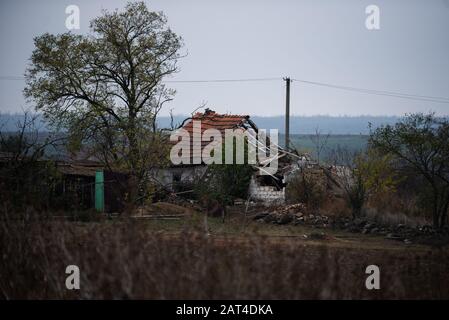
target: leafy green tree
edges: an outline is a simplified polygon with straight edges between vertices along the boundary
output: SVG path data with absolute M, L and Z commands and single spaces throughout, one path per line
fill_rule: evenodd
M 355 162 L 357 172 L 356 174 L 360 176 L 364 187 L 369 195 L 378 194 L 383 194 L 396 191 L 397 186 L 401 179 L 398 175 L 393 166 L 393 157 L 388 154 L 381 154 L 376 150 L 369 147 L 366 151 L 357 155 Z
M 71 32 L 57 35 L 44 34 L 35 38 L 35 47 L 26 73 L 27 85 L 24 91 L 26 97 L 35 101 L 37 108 L 54 127 L 67 130 L 71 141 L 70 145 L 75 149 L 87 144 L 92 147 L 100 158 L 108 164 L 119 161 L 132 175 L 137 181 L 136 191 L 145 189 L 145 181 L 151 166 L 159 165 L 158 160 L 166 160 L 160 147 L 165 144 L 159 140 L 161 135 L 156 126 L 156 116 L 164 104 L 172 99 L 175 92 L 162 83 L 163 78 L 178 71 L 177 61 L 180 57 L 179 51 L 182 46 L 182 39 L 167 27 L 167 20 L 162 12 L 150 12 L 143 2 L 127 3 L 124 11 L 105 12 L 90 23 L 90 35 L 76 35 Z M 160 156 L 152 156 L 148 161 L 148 155 L 154 153 Z
M 213 164 L 209 165 L 205 174 L 196 183 L 194 188 L 196 194 L 200 200 L 207 207 L 214 203 L 222 209 L 223 221 L 226 214 L 226 205 L 231 205 L 236 198 L 246 198 L 248 195 L 248 190 L 251 177 L 255 170 L 253 166 L 248 163 L 248 141 L 245 136 L 243 145 L 244 147 L 244 163 L 237 165 L 236 152 L 236 138 L 231 145 L 222 144 L 222 164 Z M 233 148 L 233 163 L 229 164 L 225 163 L 226 148 Z
M 434 114 L 426 114 L 418 113 L 406 116 L 403 120 L 393 125 L 387 125 L 378 128 L 371 133 L 369 142 L 371 147 L 384 154 L 391 156 L 395 161 L 396 168 L 402 172 L 411 172 L 422 177 L 427 184 L 423 190 L 430 189 L 432 194 L 431 200 L 428 205 L 433 217 L 433 224 L 435 228 L 443 228 L 447 222 L 447 216 L 449 205 L 449 123 L 448 119 L 436 117 Z

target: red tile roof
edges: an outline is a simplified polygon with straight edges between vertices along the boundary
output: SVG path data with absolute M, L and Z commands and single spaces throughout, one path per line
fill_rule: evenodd
M 193 121 L 201 121 L 201 133 L 208 129 L 212 128 L 217 129 L 224 135 L 226 129 L 233 129 L 238 127 L 242 125 L 249 117 L 248 115 L 237 115 L 223 114 L 219 114 L 214 111 L 208 109 L 203 113 L 196 113 L 192 118 L 187 124 L 182 127 L 186 130 L 192 135 L 193 133 Z
M 244 129 L 242 125 L 248 121 L 250 115 L 239 115 L 223 114 L 219 114 L 212 110 L 206 109 L 207 110 L 203 113 L 198 112 L 181 128 L 189 132 L 191 144 L 191 157 L 195 156 L 201 156 L 195 148 L 193 148 L 193 121 L 201 121 L 201 134 L 203 134 L 205 130 L 213 128 L 219 130 L 224 140 L 226 129 L 235 129 L 240 127 Z M 205 146 L 212 142 L 210 141 L 201 141 L 201 152 Z M 249 123 L 248 126 L 252 126 L 254 124 Z M 177 142 L 171 142 L 175 144 Z

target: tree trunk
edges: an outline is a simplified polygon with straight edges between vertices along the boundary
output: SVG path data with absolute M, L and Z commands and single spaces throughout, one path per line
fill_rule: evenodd
M 130 202 L 135 203 L 141 197 L 140 186 L 141 186 L 139 174 L 139 148 L 137 139 L 136 124 L 135 120 L 136 116 L 131 107 L 130 107 L 128 124 L 126 130 L 126 135 L 128 139 L 129 147 L 128 156 L 129 166 L 131 170 L 131 174 L 133 181 L 130 192 L 132 196 L 130 198 Z

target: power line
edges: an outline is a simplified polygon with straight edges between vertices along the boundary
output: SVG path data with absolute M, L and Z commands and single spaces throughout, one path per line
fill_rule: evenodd
M 263 81 L 267 81 L 282 80 L 282 77 L 274 77 L 270 78 L 254 78 L 234 79 L 219 79 L 199 80 L 167 80 L 162 82 L 171 83 L 211 83 L 216 82 L 214 83 L 229 82 L 248 82 Z
M 413 100 L 426 101 L 441 103 L 449 103 L 449 98 L 444 97 L 430 96 L 413 94 L 396 92 L 390 91 L 386 91 L 370 89 L 360 88 L 339 85 L 327 83 L 318 82 L 306 80 L 296 79 L 291 79 L 294 81 L 314 85 L 327 87 L 344 90 L 356 92 L 376 95 L 387 96 L 409 99 Z
M 403 93 L 390 91 L 375 90 L 371 89 L 360 88 L 345 86 L 338 85 L 326 83 L 317 82 L 305 80 L 295 79 L 292 80 L 296 81 L 309 84 L 329 87 L 334 88 L 355 91 L 359 91 L 365 93 L 374 93 L 392 95 L 404 96 L 411 97 L 424 98 L 449 101 L 449 98 L 444 97 L 428 96 L 412 94 Z
M 420 101 L 434 102 L 439 103 L 449 103 L 449 98 L 445 97 L 431 96 L 397 92 L 393 91 L 378 90 L 340 85 L 300 79 L 292 78 L 291 80 L 307 84 L 343 90 L 367 94 L 392 97 Z M 194 80 L 164 80 L 163 83 L 218 83 L 241 82 L 277 81 L 284 79 L 281 77 L 270 77 L 266 78 L 248 78 L 226 79 L 216 79 Z M 25 77 L 15 76 L 0 76 L 0 80 L 8 80 L 12 81 L 25 80 Z
M 370 89 L 358 88 L 346 86 L 332 84 L 298 79 L 292 79 L 292 80 L 304 83 L 328 87 L 361 93 L 386 96 L 409 99 L 413 100 L 433 102 L 442 103 L 449 103 L 449 98 L 441 97 L 429 96 L 412 94 L 389 91 L 385 91 Z M 168 80 L 162 82 L 169 83 L 208 83 L 239 82 L 269 81 L 280 80 L 284 79 L 280 77 L 273 77 L 271 78 L 255 78 L 233 79 L 219 79 L 197 80 Z
M 246 82 L 265 81 L 269 81 L 282 80 L 282 77 L 272 77 L 270 78 L 254 78 L 232 79 L 219 79 L 197 80 L 164 80 L 161 82 L 168 83 L 210 83 L 217 82 L 215 83 L 230 82 Z M 0 76 L 0 80 L 25 80 L 25 77 L 15 76 Z

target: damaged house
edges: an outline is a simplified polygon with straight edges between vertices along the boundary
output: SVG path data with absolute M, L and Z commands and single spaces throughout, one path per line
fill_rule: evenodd
M 249 115 L 219 114 L 212 110 L 206 109 L 204 113 L 196 113 L 190 118 L 186 119 L 180 127 L 189 135 L 189 147 L 192 151 L 189 155 L 188 163 L 172 164 L 169 168 L 159 169 L 154 173 L 154 177 L 162 184 L 172 191 L 179 191 L 179 186 L 191 184 L 207 172 L 207 164 L 202 160 L 193 161 L 194 156 L 199 156 L 200 160 L 204 149 L 209 145 L 216 141 L 202 138 L 195 148 L 194 136 L 195 130 L 195 122 L 197 121 L 201 123 L 200 129 L 201 135 L 208 129 L 215 129 L 224 137 L 225 131 L 229 129 L 233 130 L 240 129 L 245 132 L 259 133 L 259 129 L 256 124 L 252 121 Z M 300 166 L 300 162 L 306 159 L 294 153 L 289 152 L 273 143 L 278 150 L 275 155 L 270 155 L 263 161 L 258 160 L 254 168 L 256 169 L 250 181 L 248 193 L 250 201 L 258 201 L 266 203 L 283 203 L 285 200 L 285 193 L 286 179 L 288 175 Z M 248 138 L 248 143 L 252 143 L 257 151 L 267 153 L 267 147 L 259 142 Z M 276 171 L 272 173 L 264 169 L 275 159 L 277 163 Z M 174 141 L 175 144 L 180 141 Z

